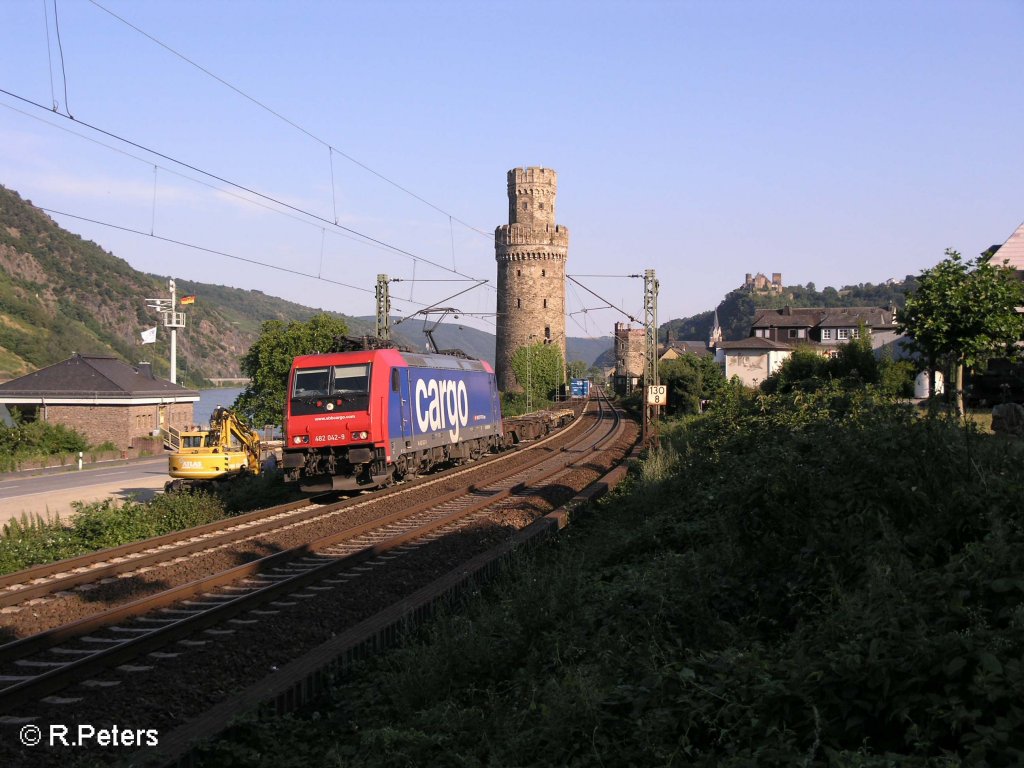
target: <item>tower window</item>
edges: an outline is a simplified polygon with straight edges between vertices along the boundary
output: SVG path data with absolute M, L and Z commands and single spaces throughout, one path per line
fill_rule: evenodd
M 545 329 L 544 334 L 546 339 L 550 340 L 551 338 L 551 330 L 550 326 L 545 326 Z
M 522 299 L 518 298 L 516 300 L 516 305 L 517 309 L 520 308 L 521 308 L 521 300 Z
M 516 271 L 516 275 L 517 277 L 521 276 L 521 269 L 517 268 Z
M 541 203 L 538 203 L 538 209 L 542 210 L 544 209 L 544 205 L 542 201 Z
M 522 209 L 524 210 L 528 210 L 528 204 L 527 202 L 523 202 L 522 205 Z
M 541 276 L 544 277 L 546 276 L 546 271 L 547 270 L 543 269 L 541 271 Z
M 543 299 L 543 308 L 545 308 L 545 310 L 548 306 L 548 301 L 547 299 Z

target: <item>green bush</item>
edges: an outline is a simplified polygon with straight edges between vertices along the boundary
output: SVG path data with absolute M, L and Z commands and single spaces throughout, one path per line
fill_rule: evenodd
M 58 519 L 52 522 L 45 522 L 38 518 L 13 521 L 4 527 L 0 536 L 0 573 L 7 573 L 105 548 L 111 547 L 208 523 L 225 516 L 223 503 L 209 494 L 160 494 L 148 503 L 127 501 L 119 505 L 112 499 L 87 504 L 74 502 L 75 515 L 69 523 L 63 523 Z
M 1024 518 L 1021 448 L 946 419 L 920 419 L 910 408 L 835 380 L 812 392 L 752 396 L 735 389 L 723 394 L 712 413 L 666 429 L 673 451 L 657 453 L 626 495 L 606 501 L 595 515 L 578 516 L 566 534 L 461 613 L 443 616 L 400 650 L 369 662 L 302 716 L 237 728 L 233 738 L 210 750 L 207 765 L 245 754 L 245 764 L 298 765 L 311 753 L 343 765 L 474 765 L 919 766 L 1020 764 L 1024 755 Z
M 32 458 L 84 451 L 89 447 L 85 437 L 73 430 L 62 425 L 39 421 L 24 424 L 16 424 L 12 427 L 0 424 L 0 468 L 14 468 L 18 461 Z
M 236 514 L 280 504 L 300 498 L 302 494 L 292 485 L 285 485 L 281 470 L 273 469 L 256 476 L 244 476 L 227 483 L 213 494 L 219 499 L 227 514 Z

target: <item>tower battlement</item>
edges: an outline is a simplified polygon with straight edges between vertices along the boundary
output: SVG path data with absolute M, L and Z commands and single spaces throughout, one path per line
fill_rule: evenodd
M 555 224 L 546 224 L 541 227 L 518 224 L 508 224 L 497 227 L 495 231 L 495 247 L 515 245 L 539 245 L 543 244 L 568 248 L 568 228 Z

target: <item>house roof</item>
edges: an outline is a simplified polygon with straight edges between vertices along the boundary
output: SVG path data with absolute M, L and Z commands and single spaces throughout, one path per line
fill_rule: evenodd
M 822 308 L 797 308 L 788 307 L 780 309 L 761 309 L 756 312 L 751 328 L 762 327 L 812 327 L 818 323 L 826 310 Z
M 1024 223 L 1022 223 L 1000 247 L 993 258 L 993 263 L 1001 264 L 1005 261 L 1009 267 L 1020 271 L 1024 271 Z
M 678 357 L 684 354 L 694 354 L 698 356 L 709 356 L 711 353 L 704 341 L 675 341 L 665 349 L 663 351 L 659 359 L 665 358 L 671 352 L 675 354 L 671 357 Z
M 720 349 L 729 350 L 766 350 L 789 351 L 794 350 L 793 346 L 785 343 L 772 340 L 767 338 L 752 337 L 748 337 L 737 341 L 725 341 L 718 345 Z
M 781 309 L 767 309 L 757 310 L 751 328 L 824 327 L 857 327 L 862 323 L 872 328 L 884 328 L 893 326 L 893 309 L 884 307 L 795 308 L 788 307 Z
M 111 356 L 75 354 L 70 358 L 0 385 L 0 402 L 22 402 L 45 399 L 55 405 L 54 400 L 66 402 L 99 401 L 138 402 L 186 402 L 198 400 L 199 393 L 153 375 L 148 363 L 131 366 Z
M 834 308 L 827 310 L 822 320 L 818 323 L 818 327 L 856 327 L 862 324 L 872 328 L 886 327 L 894 325 L 892 308 L 876 307 L 851 307 L 849 308 Z

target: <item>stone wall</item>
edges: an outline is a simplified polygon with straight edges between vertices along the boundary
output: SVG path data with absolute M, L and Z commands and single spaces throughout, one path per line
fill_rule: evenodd
M 135 442 L 151 438 L 152 432 L 162 426 L 180 429 L 193 424 L 193 403 L 179 403 L 179 404 L 123 406 L 119 405 L 46 405 L 44 418 L 50 423 L 62 424 L 83 434 L 91 444 L 96 445 L 109 441 L 121 450 L 130 449 Z
M 565 361 L 565 268 L 569 240 L 568 229 L 555 223 L 555 201 L 557 193 L 557 173 L 551 169 L 531 167 L 513 169 L 508 172 L 509 223 L 498 227 L 495 232 L 497 271 L 496 374 L 499 391 L 518 391 L 522 389 L 511 367 L 511 358 L 520 347 L 541 343 L 557 344 Z

